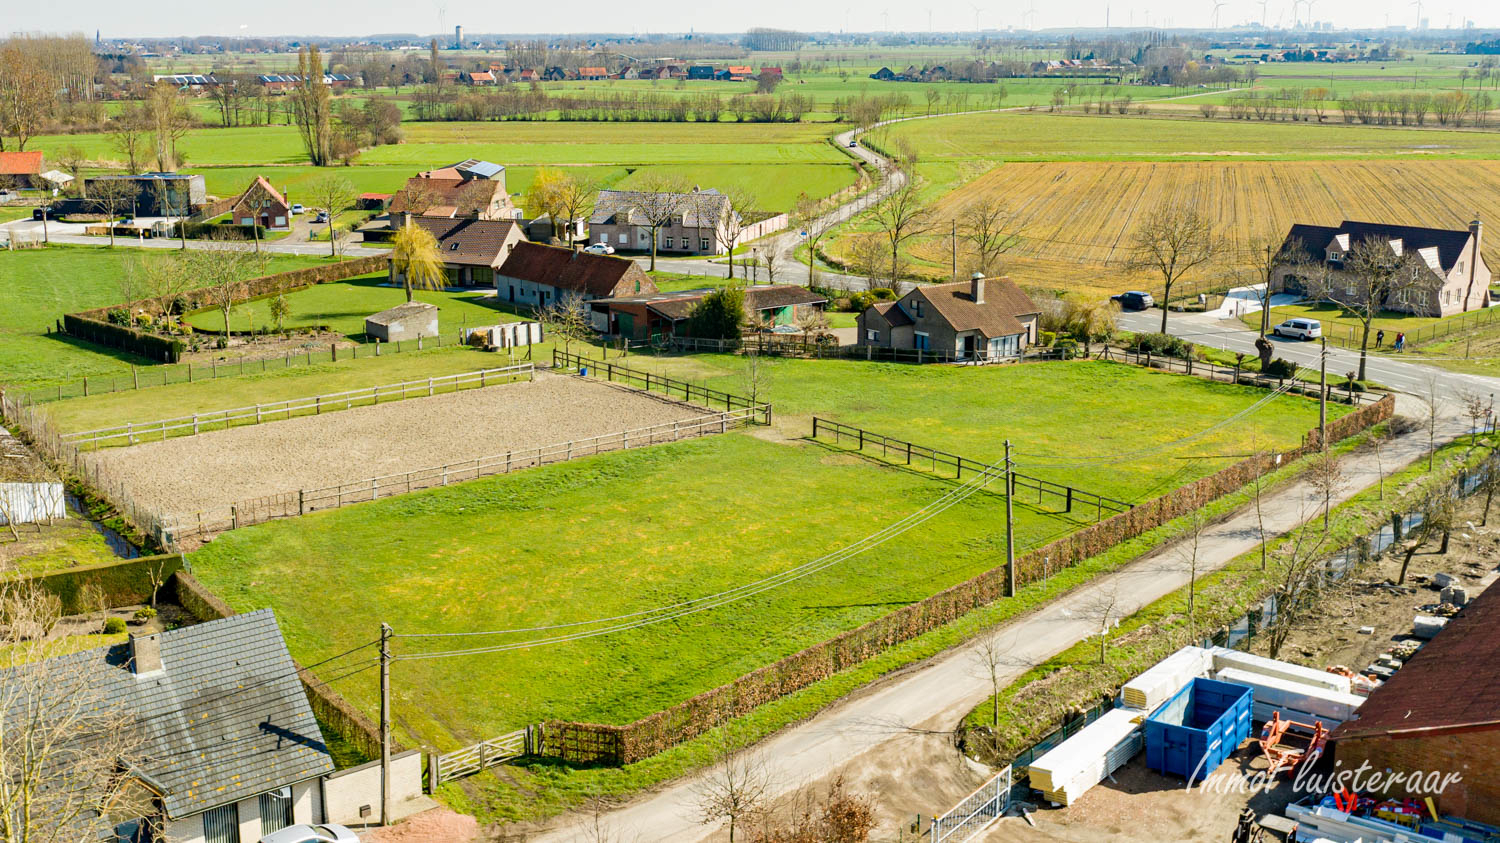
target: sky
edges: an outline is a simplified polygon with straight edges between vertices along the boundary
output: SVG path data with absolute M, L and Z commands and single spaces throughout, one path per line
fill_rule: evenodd
M 758 0 L 752 3 L 651 4 L 572 0 L 562 16 L 551 3 L 502 3 L 489 0 L 258 0 L 254 2 L 122 3 L 117 0 L 69 0 L 65 4 L 0 0 L 0 31 L 56 32 L 100 30 L 104 37 L 239 35 L 270 37 L 306 35 L 353 36 L 387 33 L 438 34 L 463 24 L 467 33 L 589 32 L 593 33 L 738 32 L 757 26 L 814 31 L 974 31 L 976 18 L 982 28 L 1104 26 L 1107 17 L 1112 26 L 1204 27 L 1210 24 L 1216 0 L 991 0 L 949 2 L 933 5 L 885 2 L 858 4 L 850 0 Z M 1312 18 L 1343 27 L 1416 26 L 1419 6 L 1407 0 L 1311 0 Z M 1500 4 L 1491 0 L 1421 0 L 1421 12 L 1435 29 L 1471 20 L 1480 28 L 1500 27 Z M 1219 11 L 1220 25 L 1262 21 L 1260 0 L 1224 0 Z M 1266 0 L 1265 22 L 1291 24 L 1294 1 L 1298 20 L 1308 17 L 1308 0 Z

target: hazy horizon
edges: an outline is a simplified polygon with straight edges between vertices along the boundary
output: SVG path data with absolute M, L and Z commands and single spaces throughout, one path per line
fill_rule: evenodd
M 978 29 L 1104 27 L 1139 27 L 1203 28 L 1212 24 L 1215 0 L 1164 0 L 1133 5 L 1103 0 L 1056 0 L 1042 4 L 963 3 L 930 9 L 884 5 L 860 9 L 846 3 L 808 3 L 774 0 L 741 7 L 728 5 L 694 9 L 690 16 L 669 8 L 648 12 L 593 0 L 580 0 L 565 18 L 539 7 L 500 7 L 471 0 L 439 0 L 416 4 L 388 0 L 327 4 L 267 0 L 249 11 L 217 5 L 187 4 L 180 8 L 130 6 L 104 0 L 75 0 L 62 8 L 19 3 L 7 10 L 5 29 L 11 32 L 99 32 L 104 38 L 189 37 L 359 37 L 386 33 L 451 34 L 454 25 L 463 25 L 467 33 L 636 34 L 696 32 L 738 33 L 757 26 L 816 32 L 976 32 L 976 8 Z M 1500 4 L 1477 0 L 1457 0 L 1448 4 L 1399 0 L 1311 0 L 1239 0 L 1217 4 L 1220 27 L 1263 21 L 1272 26 L 1292 24 L 1294 4 L 1298 21 L 1329 21 L 1337 28 L 1417 27 L 1419 9 L 1433 29 L 1460 28 L 1471 19 L 1478 30 L 1500 26 Z

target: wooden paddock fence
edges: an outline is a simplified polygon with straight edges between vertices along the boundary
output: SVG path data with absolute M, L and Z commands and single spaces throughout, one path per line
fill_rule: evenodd
M 159 523 L 164 545 L 173 546 L 180 541 L 283 518 L 294 517 L 315 511 L 369 502 L 398 495 L 610 452 L 654 445 L 727 432 L 745 425 L 761 423 L 762 406 L 707 414 L 706 415 L 482 457 L 322 487 L 277 493 L 191 513 L 163 516 Z
M 512 382 L 523 377 L 534 381 L 534 368 L 530 362 L 510 366 L 375 386 L 359 389 L 234 408 L 66 434 L 61 435 L 64 441 L 84 449 L 138 444 L 142 440 L 161 441 L 174 437 L 197 435 L 204 432 L 344 410 L 414 397 L 429 397 L 439 394 Z
M 821 434 L 832 434 L 836 445 L 843 445 L 847 439 L 860 451 L 879 448 L 884 459 L 904 460 L 905 465 L 925 465 L 936 474 L 940 468 L 952 469 L 955 479 L 962 479 L 966 470 L 973 474 L 996 471 L 997 466 L 852 426 L 814 416 L 812 438 L 817 440 Z M 1076 504 L 1084 509 L 1093 508 L 1095 521 L 1103 520 L 1105 511 L 1113 514 L 1128 511 L 1133 504 L 1054 482 L 1012 471 L 1010 486 L 1007 493 L 1014 497 L 1018 490 L 1036 491 L 1038 507 L 1043 505 L 1046 495 L 1055 498 L 1064 513 L 1072 513 Z
M 680 397 L 684 402 L 711 409 L 722 405 L 725 411 L 747 411 L 757 424 L 770 424 L 772 420 L 772 408 L 770 404 L 756 401 L 744 396 L 712 389 L 685 381 L 607 361 L 598 361 L 568 352 L 553 349 L 553 368 L 570 371 L 649 392 L 658 391 L 669 397 Z
M 1218 364 L 1212 362 L 1130 350 L 1106 345 L 1096 357 L 1102 360 L 1116 360 L 1144 367 L 1199 376 L 1212 380 L 1271 388 L 1286 387 L 1288 392 L 1316 399 L 1319 394 L 1319 384 L 1294 379 L 1289 381 L 1271 377 L 1237 367 Z M 1369 392 L 1351 391 L 1330 383 L 1327 387 L 1327 401 L 1367 406 L 1380 400 L 1381 394 Z M 1330 376 L 1342 379 L 1343 375 L 1330 372 Z

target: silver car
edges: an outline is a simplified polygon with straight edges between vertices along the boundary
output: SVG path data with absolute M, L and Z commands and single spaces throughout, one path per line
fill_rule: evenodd
M 301 824 L 287 827 L 262 837 L 259 843 L 358 843 L 359 839 L 357 835 L 345 826 L 334 824 L 325 824 L 313 825 Z

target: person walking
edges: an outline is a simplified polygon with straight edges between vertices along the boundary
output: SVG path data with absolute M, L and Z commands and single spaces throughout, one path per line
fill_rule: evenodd
M 1398 332 L 1395 339 L 1394 348 L 1396 351 L 1400 352 L 1404 351 L 1404 342 L 1405 344 L 1404 332 Z
M 1386 333 L 1382 329 L 1377 331 L 1376 340 L 1376 346 L 1378 350 L 1382 346 L 1385 334 Z

